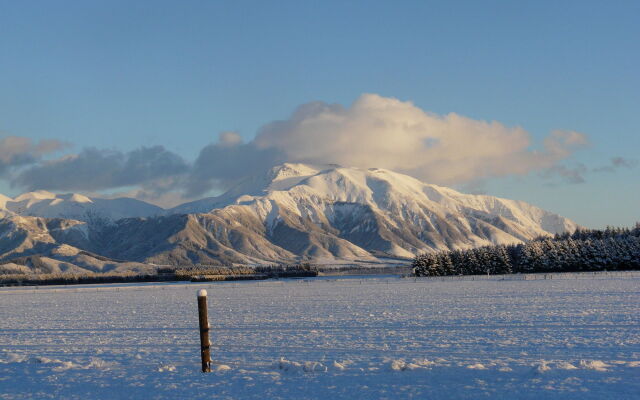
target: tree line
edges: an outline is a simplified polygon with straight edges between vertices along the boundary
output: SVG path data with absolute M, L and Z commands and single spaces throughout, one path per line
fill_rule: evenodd
M 552 237 L 539 237 L 531 241 L 515 245 L 495 245 L 463 250 L 444 251 L 421 254 L 415 257 L 412 264 L 414 275 L 424 276 L 469 275 L 553 272 L 568 272 L 614 270 L 640 270 L 640 222 L 633 228 L 616 228 L 608 227 L 603 230 L 579 229 L 572 233 L 557 234 Z

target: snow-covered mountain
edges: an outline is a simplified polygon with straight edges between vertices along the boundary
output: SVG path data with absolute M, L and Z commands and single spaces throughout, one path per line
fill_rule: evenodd
M 0 212 L 24 216 L 32 216 L 48 218 L 61 218 L 88 221 L 98 218 L 113 220 L 132 217 L 146 217 L 163 214 L 164 210 L 157 206 L 138 200 L 130 198 L 118 198 L 112 199 L 90 198 L 80 194 L 56 194 L 45 191 L 36 191 L 22 194 L 13 199 L 6 196 L 0 195 Z
M 374 260 L 384 257 L 409 258 L 420 252 L 522 242 L 538 236 L 576 230 L 576 223 L 523 202 L 487 196 L 463 194 L 451 189 L 425 183 L 409 176 L 382 169 L 345 168 L 334 165 L 315 165 L 287 163 L 276 167 L 264 174 L 246 180 L 222 195 L 181 205 L 158 216 L 164 210 L 131 200 L 121 208 L 115 207 L 116 200 L 101 201 L 75 195 L 54 195 L 44 192 L 37 192 L 12 199 L 0 198 L 0 206 L 12 213 L 5 217 L 5 233 L 0 232 L 0 261 L 36 253 L 46 247 L 50 257 L 56 258 L 51 249 L 64 245 L 100 257 L 131 262 L 165 264 L 290 262 L 304 260 L 331 262 L 338 260 Z M 87 222 L 79 224 L 58 220 L 19 216 L 29 213 L 45 217 L 82 214 L 76 208 L 84 210 L 110 210 L 110 224 L 97 224 L 90 218 L 73 218 Z M 63 234 L 57 226 L 61 224 L 83 232 L 83 236 Z M 19 251 L 11 249 L 17 236 L 29 238 Z M 144 217 L 117 219 L 118 215 Z M 23 234 L 18 235 L 14 226 L 21 226 Z M 2 241 L 8 237 L 14 237 L 13 241 Z
M 252 178 L 222 196 L 182 205 L 175 210 L 185 213 L 207 213 L 227 222 L 226 230 L 233 230 L 233 220 L 256 220 L 252 230 L 266 237 L 271 242 L 297 255 L 312 258 L 357 258 L 383 254 L 404 257 L 410 257 L 419 252 L 455 248 L 464 248 L 497 243 L 515 243 L 539 236 L 574 230 L 577 225 L 567 219 L 522 202 L 487 196 L 467 195 L 448 188 L 427 184 L 409 176 L 382 169 L 343 168 L 335 165 L 321 166 L 288 163 L 274 168 L 262 179 Z M 245 224 L 243 228 L 252 228 Z

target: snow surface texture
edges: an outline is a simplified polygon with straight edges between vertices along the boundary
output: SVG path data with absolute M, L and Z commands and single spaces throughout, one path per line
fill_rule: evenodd
M 640 292 L 640 273 L 618 273 L 614 275 L 554 275 L 552 280 L 522 281 L 384 278 L 294 281 L 234 282 L 211 284 L 123 285 L 28 289 L 0 289 L 0 399 L 29 398 L 138 398 L 337 399 L 469 398 L 536 399 L 542 398 L 631 399 L 640 395 Z M 194 294 L 201 288 L 208 288 L 213 360 L 213 373 L 200 373 L 197 306 Z

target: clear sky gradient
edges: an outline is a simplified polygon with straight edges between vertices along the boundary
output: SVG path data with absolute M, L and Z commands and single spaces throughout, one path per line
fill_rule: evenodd
M 364 92 L 412 102 L 425 111 L 441 114 L 452 112 L 477 120 L 498 121 L 508 126 L 520 126 L 530 133 L 535 147 L 554 129 L 573 130 L 585 134 L 591 144 L 562 162 L 568 168 L 583 169 L 583 183 L 566 183 L 534 172 L 526 176 L 493 178 L 459 188 L 477 187 L 489 194 L 524 200 L 561 214 L 587 226 L 630 225 L 640 219 L 639 136 L 640 95 L 640 1 L 562 1 L 513 2 L 509 1 L 324 1 L 227 1 L 0 1 L 0 135 L 61 140 L 70 143 L 69 154 L 89 147 L 127 151 L 143 146 L 160 145 L 192 162 L 203 147 L 216 141 L 221 131 L 236 131 L 248 142 L 265 123 L 287 118 L 297 106 L 316 100 L 348 106 Z M 608 172 L 594 171 L 610 165 L 613 156 L 625 159 L 625 165 Z M 12 196 L 21 191 L 4 180 L 0 185 L 1 192 Z

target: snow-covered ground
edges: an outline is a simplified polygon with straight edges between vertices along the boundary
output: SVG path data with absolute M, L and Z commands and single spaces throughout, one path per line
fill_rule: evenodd
M 551 280 L 504 281 L 496 280 L 446 280 L 387 278 L 329 279 L 199 284 L 160 284 L 27 289 L 0 288 L 0 398 L 160 398 L 317 399 L 486 398 L 608 398 L 623 399 L 640 398 L 640 273 L 623 276 L 602 276 L 579 279 L 566 274 Z M 201 374 L 195 293 L 200 287 L 208 289 L 215 373 Z

